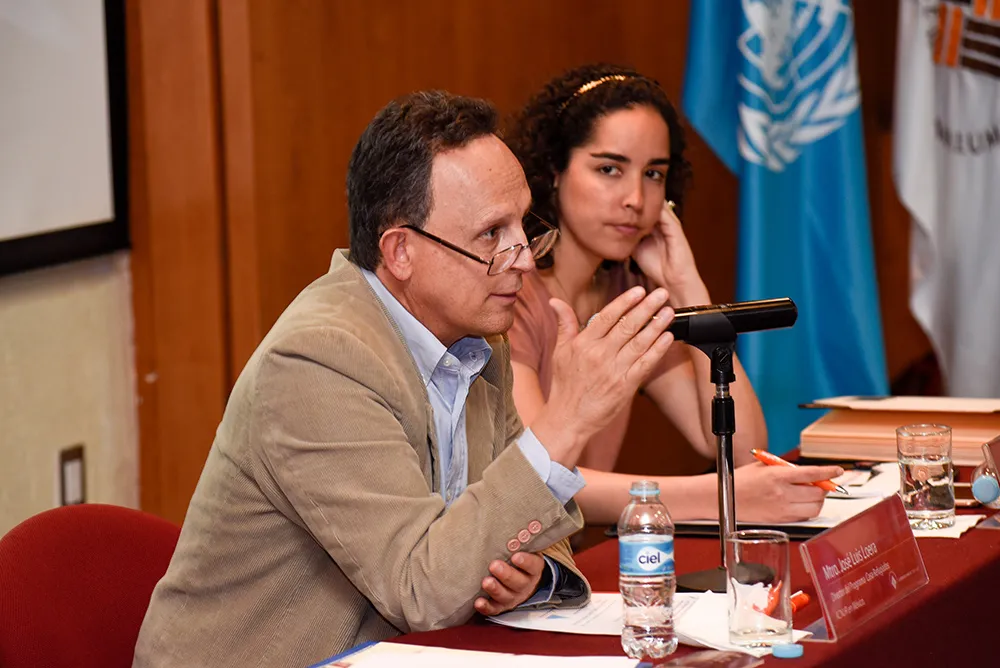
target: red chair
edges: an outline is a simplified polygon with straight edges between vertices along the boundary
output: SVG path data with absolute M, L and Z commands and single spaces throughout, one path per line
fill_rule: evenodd
M 131 666 L 138 633 L 154 587 L 165 572 L 181 530 L 172 523 L 140 511 L 112 505 L 84 504 L 51 509 L 25 520 L 0 539 L 0 668 L 32 668 L 67 666 L 78 668 L 114 668 Z

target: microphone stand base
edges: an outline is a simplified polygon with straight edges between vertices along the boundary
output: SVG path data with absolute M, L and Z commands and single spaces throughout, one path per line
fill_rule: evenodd
M 683 574 L 677 576 L 676 585 L 677 591 L 682 592 L 703 592 L 710 591 L 720 593 L 726 593 L 726 570 L 722 567 L 718 567 L 711 569 Z
M 676 589 L 680 592 L 703 592 L 710 591 L 724 594 L 727 590 L 727 574 L 724 566 L 711 569 L 678 575 L 676 582 Z M 733 576 L 738 582 L 743 584 L 757 582 L 769 583 L 774 581 L 774 571 L 762 564 L 744 562 L 733 568 Z

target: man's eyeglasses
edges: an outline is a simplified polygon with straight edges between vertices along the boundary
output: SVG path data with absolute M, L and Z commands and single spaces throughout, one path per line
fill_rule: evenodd
M 494 254 L 490 260 L 486 260 L 466 250 L 422 229 L 409 224 L 403 224 L 402 228 L 409 229 L 429 239 L 466 257 L 488 266 L 487 275 L 497 275 L 503 273 L 515 264 L 522 250 L 528 247 L 534 259 L 539 259 L 551 251 L 559 235 L 558 229 L 529 211 L 529 216 L 533 217 L 535 221 L 529 221 L 526 215 L 525 223 L 538 221 L 546 230 L 530 239 L 527 244 L 515 244 Z

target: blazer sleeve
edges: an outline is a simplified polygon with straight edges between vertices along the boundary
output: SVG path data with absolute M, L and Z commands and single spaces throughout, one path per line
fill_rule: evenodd
M 428 487 L 414 445 L 407 440 L 406 417 L 386 395 L 402 393 L 406 388 L 387 389 L 377 384 L 393 380 L 382 359 L 366 346 L 335 332 L 322 342 L 324 350 L 340 350 L 339 361 L 349 349 L 350 369 L 333 368 L 301 352 L 302 346 L 276 347 L 265 353 L 257 376 L 250 419 L 254 444 L 270 486 L 277 488 L 297 516 L 290 518 L 310 533 L 357 588 L 387 620 L 403 632 L 429 630 L 463 623 L 474 614 L 473 601 L 482 594 L 480 584 L 492 559 L 507 559 L 517 550 L 541 551 L 583 527 L 576 504 L 560 505 L 517 447 L 506 447 L 483 472 L 482 479 L 470 485 L 449 507 Z
M 576 566 L 573 557 L 570 541 L 568 537 L 554 543 L 540 552 L 556 561 L 564 568 L 567 575 L 577 580 L 579 586 L 575 588 L 583 592 L 581 596 L 559 600 L 558 607 L 579 607 L 589 602 L 591 591 L 590 584 Z M 504 383 L 507 410 L 506 423 L 507 435 L 506 439 L 508 446 L 514 444 L 523 432 L 524 428 L 516 409 L 512 394 L 513 384 L 513 374 L 509 367 L 506 367 L 507 374 Z M 572 500 L 566 506 L 568 512 L 575 514 L 580 514 L 576 501 Z M 540 604 L 536 607 L 551 607 L 551 604 Z M 510 353 L 513 357 L 513 346 Z M 516 447 L 511 449 L 520 449 Z
M 579 607 L 585 605 L 589 602 L 591 594 L 590 584 L 577 567 L 572 556 L 572 549 L 568 538 L 555 543 L 541 552 L 544 555 L 557 562 L 563 569 L 563 575 L 574 580 L 570 583 L 564 583 L 556 594 L 559 595 L 557 601 L 539 605 L 538 607 L 557 607 L 566 608 Z M 574 590 L 581 593 L 576 596 L 563 598 L 561 591 Z

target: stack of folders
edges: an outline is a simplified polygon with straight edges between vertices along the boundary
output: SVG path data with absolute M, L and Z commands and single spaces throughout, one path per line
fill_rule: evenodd
M 803 457 L 825 459 L 891 461 L 897 459 L 895 433 L 896 427 L 925 423 L 942 424 L 952 427 L 952 462 L 960 466 L 974 466 L 982 461 L 982 444 L 1000 434 L 1000 399 L 979 399 L 967 398 L 896 396 L 892 397 L 838 397 L 819 400 L 803 407 L 831 409 L 801 432 L 800 453 Z

